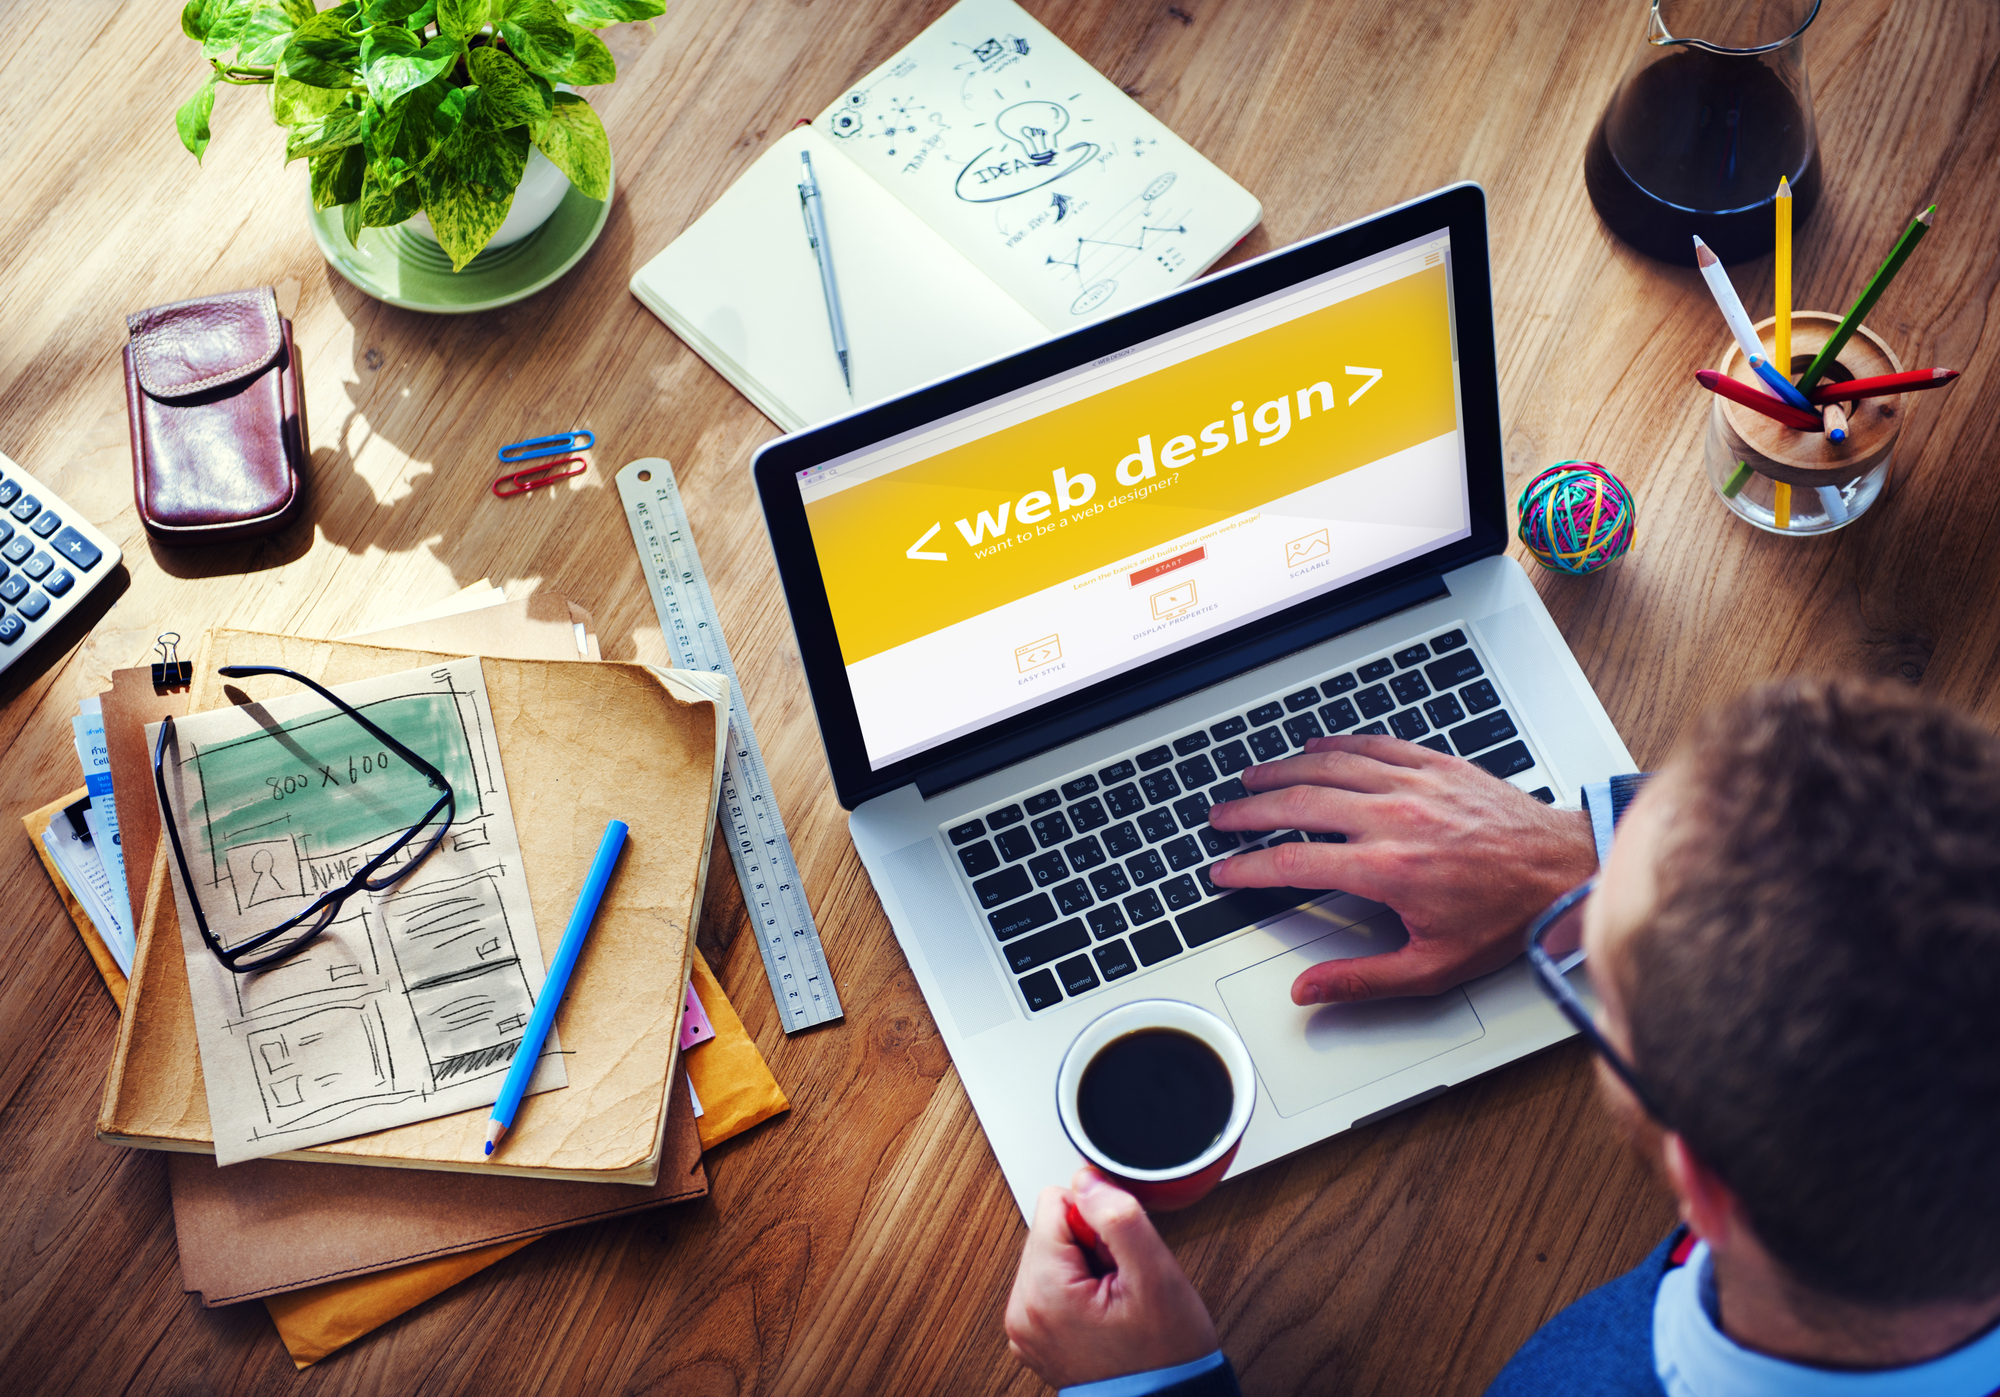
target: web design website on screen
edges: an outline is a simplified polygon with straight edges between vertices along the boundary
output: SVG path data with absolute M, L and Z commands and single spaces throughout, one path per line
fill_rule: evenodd
M 1446 234 L 1439 233 L 854 456 L 800 472 L 799 482 L 870 764 L 878 768 L 1469 535 Z

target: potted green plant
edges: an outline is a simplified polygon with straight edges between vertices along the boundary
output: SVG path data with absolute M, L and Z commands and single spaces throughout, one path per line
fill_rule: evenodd
M 207 148 L 216 89 L 221 85 L 269 85 L 273 119 L 287 129 L 286 160 L 307 159 L 315 209 L 338 208 L 350 243 L 364 227 L 396 226 L 422 211 L 457 272 L 485 248 L 507 218 L 532 150 L 538 150 L 584 195 L 602 201 L 610 192 L 610 150 L 604 127 L 589 103 L 568 88 L 610 83 L 617 73 L 613 55 L 593 30 L 614 23 L 655 18 L 665 10 L 663 0 L 346 0 L 322 11 L 312 0 L 188 0 L 180 18 L 185 35 L 201 44 L 212 72 L 175 115 L 180 138 L 198 160 Z

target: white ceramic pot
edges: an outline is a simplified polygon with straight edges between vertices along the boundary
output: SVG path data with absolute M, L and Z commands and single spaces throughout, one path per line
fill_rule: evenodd
M 538 229 L 555 211 L 571 187 L 569 180 L 539 149 L 531 145 L 522 180 L 515 192 L 508 216 L 487 245 L 487 249 L 499 249 L 524 239 Z M 405 226 L 435 241 L 435 234 L 427 217 L 420 210 Z

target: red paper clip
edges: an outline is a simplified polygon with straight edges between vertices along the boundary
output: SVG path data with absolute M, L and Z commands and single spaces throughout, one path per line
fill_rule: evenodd
M 580 457 L 569 458 L 541 463 L 497 477 L 491 484 L 492 494 L 501 499 L 513 497 L 583 473 L 588 464 Z M 575 467 L 559 474 L 550 474 L 563 465 Z

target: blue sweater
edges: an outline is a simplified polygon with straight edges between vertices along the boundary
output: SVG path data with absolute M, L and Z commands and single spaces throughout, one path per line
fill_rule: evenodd
M 1666 1397 L 1655 1369 L 1652 1337 L 1655 1300 L 1662 1277 L 1673 1265 L 1671 1258 L 1687 1232 L 1679 1227 L 1636 1268 L 1579 1299 L 1544 1325 L 1517 1353 L 1489 1387 L 1486 1397 Z

